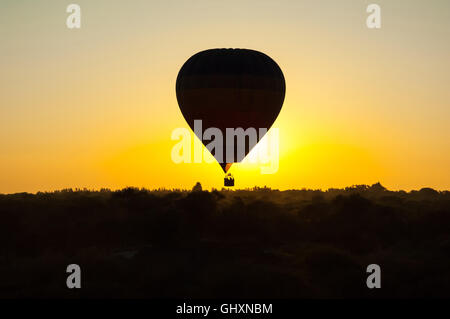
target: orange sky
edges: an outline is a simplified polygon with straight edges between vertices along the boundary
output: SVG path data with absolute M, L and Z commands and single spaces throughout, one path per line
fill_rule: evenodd
M 175 94 L 175 80 L 180 67 L 192 55 L 207 48 L 234 47 L 255 49 L 268 54 L 279 64 L 286 78 L 287 92 L 284 106 L 274 126 L 279 129 L 280 139 L 279 171 L 274 175 L 262 175 L 257 165 L 241 163 L 233 166 L 237 187 L 268 186 L 275 188 L 327 188 L 379 182 L 391 189 L 450 188 L 450 89 L 450 25 L 448 1 L 377 1 L 382 10 L 382 29 L 370 31 L 365 25 L 367 1 L 194 1 L 132 1 L 77 1 L 82 10 L 82 27 L 78 30 L 67 30 L 65 23 L 67 1 L 2 1 L 0 13 L 2 46 L 0 57 L 0 193 L 62 189 L 72 187 L 102 188 L 141 187 L 191 188 L 198 180 L 207 188 L 223 186 L 223 173 L 218 164 L 174 164 L 171 159 L 171 150 L 176 142 L 171 140 L 171 131 L 178 127 L 188 127 L 179 111 Z

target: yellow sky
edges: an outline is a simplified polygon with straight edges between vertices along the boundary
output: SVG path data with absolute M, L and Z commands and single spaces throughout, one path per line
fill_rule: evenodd
M 185 1 L 77 1 L 82 11 L 82 27 L 78 30 L 67 30 L 65 8 L 71 1 L 5 1 L 0 4 L 0 163 L 0 193 L 62 189 L 70 187 L 117 188 L 128 186 L 155 188 L 191 187 L 198 181 L 208 188 L 223 186 L 223 173 L 217 164 L 174 164 L 171 159 L 171 150 L 176 142 L 171 140 L 172 129 L 187 126 L 178 108 L 175 93 L 175 80 L 180 67 L 192 55 L 207 48 L 234 47 L 255 49 L 268 54 L 279 64 L 285 75 L 287 88 L 285 103 L 275 125 L 280 133 L 280 158 L 278 173 L 263 176 L 257 166 L 243 163 L 232 167 L 238 187 L 267 186 L 274 188 L 327 188 L 379 182 L 391 189 L 449 188 L 450 182 L 450 58 L 450 3 L 446 1 L 377 1 L 382 10 L 382 29 L 370 30 L 365 26 L 367 1 Z

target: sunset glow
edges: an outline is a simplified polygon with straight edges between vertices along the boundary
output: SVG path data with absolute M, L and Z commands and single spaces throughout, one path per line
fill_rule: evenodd
M 261 174 L 259 166 L 245 161 L 231 167 L 238 188 L 265 186 L 279 189 L 344 187 L 356 184 L 372 184 L 378 182 L 393 190 L 432 187 L 441 191 L 450 187 L 450 41 L 450 2 L 437 0 L 438 5 L 429 8 L 424 1 L 378 1 L 384 10 L 383 27 L 376 31 L 365 27 L 367 1 L 230 1 L 235 4 L 206 1 L 179 1 L 174 5 L 164 1 L 135 1 L 132 6 L 123 1 L 78 1 L 83 11 L 83 25 L 78 31 L 65 28 L 65 2 L 42 1 L 38 7 L 34 2 L 5 0 L 0 4 L 1 36 L 3 42 L 0 57 L 0 193 L 48 191 L 65 188 L 114 189 L 130 186 L 153 188 L 191 188 L 198 180 L 206 189 L 222 187 L 224 174 L 217 163 L 174 164 L 170 157 L 174 142 L 170 133 L 177 127 L 188 127 L 178 107 L 175 92 L 175 81 L 179 69 L 190 56 L 203 49 L 225 47 L 256 49 L 271 56 L 283 70 L 286 81 L 285 103 L 274 125 L 279 131 L 279 168 L 277 174 Z M 252 6 L 259 6 L 257 13 L 250 14 Z

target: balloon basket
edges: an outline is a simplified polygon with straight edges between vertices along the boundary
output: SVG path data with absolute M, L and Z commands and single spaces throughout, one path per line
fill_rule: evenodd
M 224 179 L 224 186 L 227 187 L 233 187 L 235 182 L 234 179 L 234 178 L 231 174 L 227 174 Z

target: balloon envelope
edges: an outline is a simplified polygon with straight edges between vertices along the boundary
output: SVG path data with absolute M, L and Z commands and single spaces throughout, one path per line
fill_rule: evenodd
M 210 49 L 196 54 L 187 60 L 180 70 L 176 82 L 176 94 L 180 109 L 189 126 L 194 130 L 194 120 L 202 120 L 202 136 L 198 136 L 205 145 L 212 141 L 203 138 L 203 133 L 207 128 L 214 127 L 221 130 L 223 137 L 222 159 L 218 158 L 216 149 L 212 151 L 225 173 L 233 163 L 242 161 L 254 145 L 247 139 L 243 156 L 236 151 L 236 143 L 234 143 L 234 157 L 232 161 L 226 161 L 227 145 L 231 145 L 226 136 L 226 128 L 241 128 L 245 130 L 249 128 L 255 128 L 257 133 L 257 140 L 261 139 L 264 133 L 260 134 L 259 128 L 270 128 L 280 112 L 285 96 L 285 79 L 279 66 L 268 56 L 258 51 L 245 49 Z

